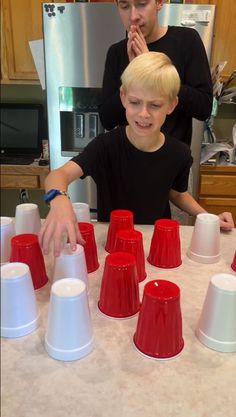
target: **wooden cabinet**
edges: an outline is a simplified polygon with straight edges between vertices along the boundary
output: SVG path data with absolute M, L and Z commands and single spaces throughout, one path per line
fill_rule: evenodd
M 50 168 L 36 165 L 1 165 L 1 188 L 10 189 L 24 188 L 29 189 L 44 189 L 44 182 L 46 177 L 49 173 L 49 169 Z
M 31 82 L 39 82 L 38 77 L 33 60 L 28 41 L 40 39 L 43 37 L 42 30 L 42 24 L 41 9 L 43 0 L 1 0 L 1 82 L 4 83 Z M 53 3 L 54 1 L 49 2 Z
M 31 40 L 42 39 L 42 28 L 41 5 L 45 0 L 0 0 L 1 4 L 1 83 L 39 83 L 37 74 L 28 43 Z M 224 78 L 230 75 L 236 67 L 235 40 L 236 38 L 236 0 L 193 0 L 197 4 L 216 4 L 216 17 L 212 50 L 211 64 L 213 65 L 221 61 L 229 61 L 223 72 Z M 64 0 L 56 0 L 55 3 L 66 1 Z M 95 2 L 101 0 L 91 0 Z M 50 4 L 55 2 L 51 0 Z M 107 1 L 113 2 L 113 0 Z
M 211 67 L 223 61 L 227 61 L 227 64 L 222 72 L 222 80 L 226 79 L 233 71 L 236 67 L 236 55 L 235 51 L 236 29 L 236 0 L 195 0 L 191 3 L 200 4 L 209 4 L 216 5 L 216 9 L 214 31 L 214 37 L 212 46 L 211 61 Z
M 232 166 L 206 166 L 202 165 L 200 169 L 199 197 L 199 202 L 203 208 L 212 213 L 218 214 L 225 211 L 229 211 L 232 212 L 235 224 L 236 224 L 236 167 Z

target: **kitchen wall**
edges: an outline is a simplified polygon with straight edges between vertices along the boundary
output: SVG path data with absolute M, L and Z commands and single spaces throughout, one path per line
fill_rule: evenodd
M 214 120 L 213 128 L 217 141 L 222 141 L 227 142 L 232 139 L 232 133 L 233 125 L 236 124 L 236 104 L 220 104 L 222 105 L 218 106 L 217 116 Z

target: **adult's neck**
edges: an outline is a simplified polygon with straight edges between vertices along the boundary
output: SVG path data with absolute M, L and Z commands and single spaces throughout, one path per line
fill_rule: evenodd
M 153 33 L 149 36 L 146 39 L 147 44 L 153 43 L 154 42 L 158 40 L 163 37 L 167 33 L 168 27 L 160 26 L 159 27 L 158 23 L 157 23 L 156 27 Z

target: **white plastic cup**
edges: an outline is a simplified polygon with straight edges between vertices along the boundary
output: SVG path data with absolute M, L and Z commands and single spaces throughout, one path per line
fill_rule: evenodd
M 13 262 L 1 266 L 1 336 L 3 337 L 14 338 L 26 335 L 35 330 L 38 326 L 38 318 L 39 318 L 34 289 L 30 272 L 28 265 L 23 263 Z
M 45 348 L 48 354 L 55 359 L 65 361 L 71 361 L 80 359 L 90 353 L 93 348 L 93 335 L 87 294 L 85 284 L 81 280 L 74 278 L 66 278 L 55 282 L 51 288 L 48 318 L 48 322 L 45 337 Z
M 220 257 L 220 224 L 219 217 L 213 214 L 206 213 L 202 213 L 197 215 L 195 224 L 189 249 L 188 248 L 187 254 L 189 258 L 197 262 L 206 264 L 215 263 L 219 261 Z
M 38 206 L 37 204 L 29 203 L 24 203 L 16 206 L 15 215 L 15 228 L 16 234 L 22 234 L 27 233 L 34 234 L 38 235 L 41 227 L 41 221 Z
M 88 275 L 85 256 L 84 249 L 82 245 L 76 244 L 76 251 L 72 251 L 70 248 L 70 244 L 66 244 L 62 250 L 60 255 L 55 258 L 53 272 L 53 283 L 60 279 L 71 277 L 80 279 L 84 282 L 88 291 Z
M 236 280 L 234 275 L 225 273 L 222 273 L 213 275 L 210 281 L 196 332 L 196 335 L 201 342 L 209 348 L 221 352 L 236 352 Z
M 74 202 L 76 203 L 72 203 L 73 209 L 76 215 L 77 221 L 80 222 L 91 222 L 90 211 L 89 205 L 86 203 L 78 202 Z
M 1 222 L 0 226 L 1 232 L 1 264 L 4 263 L 9 262 L 10 258 L 11 246 L 11 238 L 14 236 L 15 232 L 14 228 L 13 219 L 9 217 L 1 217 Z

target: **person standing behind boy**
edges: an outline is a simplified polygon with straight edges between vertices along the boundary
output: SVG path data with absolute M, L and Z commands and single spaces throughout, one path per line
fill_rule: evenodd
M 189 170 L 192 162 L 189 146 L 161 133 L 161 128 L 167 115 L 171 113 L 177 105 L 180 82 L 177 70 L 165 54 L 154 52 L 149 52 L 140 55 L 131 61 L 121 77 L 122 81 L 120 92 L 121 100 L 126 112 L 128 125 L 119 127 L 109 132 L 100 134 L 87 145 L 82 153 L 72 159 L 61 167 L 51 172 L 46 179 L 45 184 L 47 193 L 45 199 L 50 205 L 50 211 L 42 227 L 40 234 L 40 242 L 46 255 L 51 239 L 54 243 L 54 252 L 56 256 L 60 253 L 62 235 L 66 232 L 73 251 L 77 242 L 82 242 L 72 205 L 66 194 L 68 185 L 76 179 L 91 176 L 97 185 L 98 211 L 98 220 L 108 222 L 112 209 L 129 209 L 134 213 L 134 224 L 153 224 L 159 218 L 170 218 L 169 200 L 183 210 L 194 216 L 205 211 L 193 198 L 187 191 Z M 234 225 L 231 213 L 219 214 L 221 227 L 231 229 Z
M 150 50 L 165 53 L 171 60 L 177 69 L 181 80 L 181 86 L 178 97 L 179 101 L 174 111 L 168 116 L 162 128 L 163 132 L 182 141 L 190 146 L 192 133 L 192 117 L 204 121 L 210 116 L 212 107 L 212 81 L 207 57 L 204 46 L 198 33 L 195 29 L 173 26 L 163 27 L 158 24 L 158 14 L 165 0 L 117 0 L 117 5 L 121 20 L 128 34 L 128 38 L 121 41 L 111 46 L 107 54 L 103 79 L 102 100 L 99 111 L 100 119 L 104 128 L 109 130 L 119 125 L 127 125 L 125 111 L 122 105 L 119 92 L 121 74 L 130 62 L 137 56 Z

